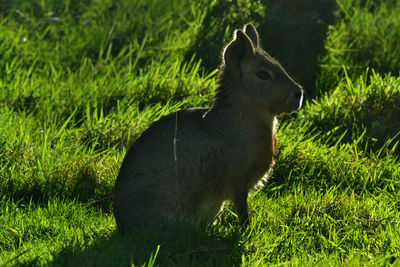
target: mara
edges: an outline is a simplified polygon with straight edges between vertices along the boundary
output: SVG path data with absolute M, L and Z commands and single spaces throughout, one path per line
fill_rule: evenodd
M 182 110 L 164 117 L 152 124 L 130 148 L 124 159 L 115 184 L 114 201 L 114 213 L 118 229 L 123 233 L 127 230 L 140 226 L 150 229 L 157 227 L 164 222 L 183 218 L 198 225 L 210 223 L 218 214 L 225 200 L 229 199 L 233 201 L 240 224 L 245 226 L 249 223 L 248 202 L 248 191 L 266 176 L 273 163 L 273 154 L 277 145 L 277 116 L 297 110 L 302 106 L 303 90 L 287 73 L 280 64 L 260 47 L 260 37 L 254 26 L 248 23 L 243 30 L 235 30 L 232 41 L 224 48 L 214 104 L 210 109 L 198 108 Z

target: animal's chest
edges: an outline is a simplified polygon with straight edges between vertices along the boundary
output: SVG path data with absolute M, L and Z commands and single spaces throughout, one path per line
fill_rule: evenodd
M 235 160 L 232 160 L 232 165 L 230 166 L 234 171 L 233 175 L 240 176 L 238 179 L 243 179 L 248 180 L 248 184 L 253 184 L 257 182 L 269 169 L 273 161 L 273 156 L 274 144 L 272 136 L 267 133 L 261 136 L 251 136 L 244 138 L 239 139 L 237 144 L 235 145 L 235 149 L 233 152 Z
M 250 172 L 254 175 L 249 175 L 255 177 L 249 177 L 250 180 L 257 180 L 263 176 L 269 169 L 273 161 L 273 144 L 271 140 L 267 140 L 264 142 L 260 142 L 258 146 L 256 146 L 252 147 L 250 151 L 249 156 L 251 160 L 249 160 L 249 166 Z M 252 181 L 249 183 L 254 183 L 257 181 Z

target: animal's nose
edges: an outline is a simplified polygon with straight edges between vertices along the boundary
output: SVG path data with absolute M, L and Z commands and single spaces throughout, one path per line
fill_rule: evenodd
M 297 90 L 294 92 L 295 97 L 298 99 L 300 99 L 302 97 L 302 93 L 303 94 L 301 89 Z

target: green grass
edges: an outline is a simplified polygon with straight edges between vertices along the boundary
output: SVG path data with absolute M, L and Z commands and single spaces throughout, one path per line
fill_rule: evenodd
M 304 109 L 301 114 L 304 116 L 308 123 L 312 122 L 312 125 L 319 131 L 325 131 L 325 134 L 320 136 L 321 139 L 332 144 L 337 142 L 346 143 L 351 143 L 355 140 L 358 140 L 358 147 L 366 151 L 380 155 L 390 150 L 398 154 L 399 150 L 395 148 L 399 142 L 400 122 L 400 78 L 389 74 L 381 75 L 373 71 L 369 73 L 367 68 L 366 73 L 355 79 L 351 79 L 345 71 L 345 79 L 329 94 L 325 94 Z
M 236 1 L 198 2 L 169 0 L 135 1 L 31 1 L 0 1 L 0 266 L 154 266 L 199 266 L 275 265 L 280 266 L 396 266 L 400 264 L 400 164 L 399 160 L 400 120 L 399 35 L 400 5 L 395 1 L 363 1 L 353 0 L 323 1 Z M 307 86 L 308 99 L 301 111 L 282 120 L 275 166 L 268 184 L 250 195 L 251 226 L 246 232 L 239 228 L 233 205 L 228 202 L 218 220 L 205 231 L 194 231 L 183 224 L 160 235 L 147 233 L 138 229 L 125 238 L 117 232 L 112 210 L 112 192 L 116 176 L 127 149 L 151 123 L 163 116 L 182 108 L 211 105 L 216 84 L 216 69 L 223 45 L 231 38 L 232 30 L 250 21 L 258 26 L 266 48 L 298 79 Z
M 400 73 L 400 61 L 398 55 L 400 52 L 400 27 L 398 13 L 400 6 L 400 2 L 389 0 L 384 1 L 376 0 L 369 0 L 365 1 L 357 0 L 338 0 L 337 22 L 329 27 L 329 31 L 324 45 L 327 52 L 320 57 L 321 72 L 316 82 L 319 92 L 331 91 L 345 76 L 345 69 L 351 78 L 355 78 L 364 73 L 366 68 L 372 68 L 378 73 L 382 74 L 391 73 L 397 77 Z

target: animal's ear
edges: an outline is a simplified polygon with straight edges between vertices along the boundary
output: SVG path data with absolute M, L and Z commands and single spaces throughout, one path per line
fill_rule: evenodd
M 244 26 L 244 31 L 246 35 L 250 38 L 252 42 L 254 47 L 256 48 L 260 47 L 260 40 L 259 35 L 255 27 L 251 24 L 248 24 Z
M 228 44 L 224 50 L 223 56 L 224 62 L 226 66 L 232 69 L 232 67 L 239 71 L 240 71 L 240 61 L 247 57 L 251 57 L 255 55 L 254 48 L 252 42 L 246 34 L 241 30 L 236 30 L 234 34 L 233 40 Z

